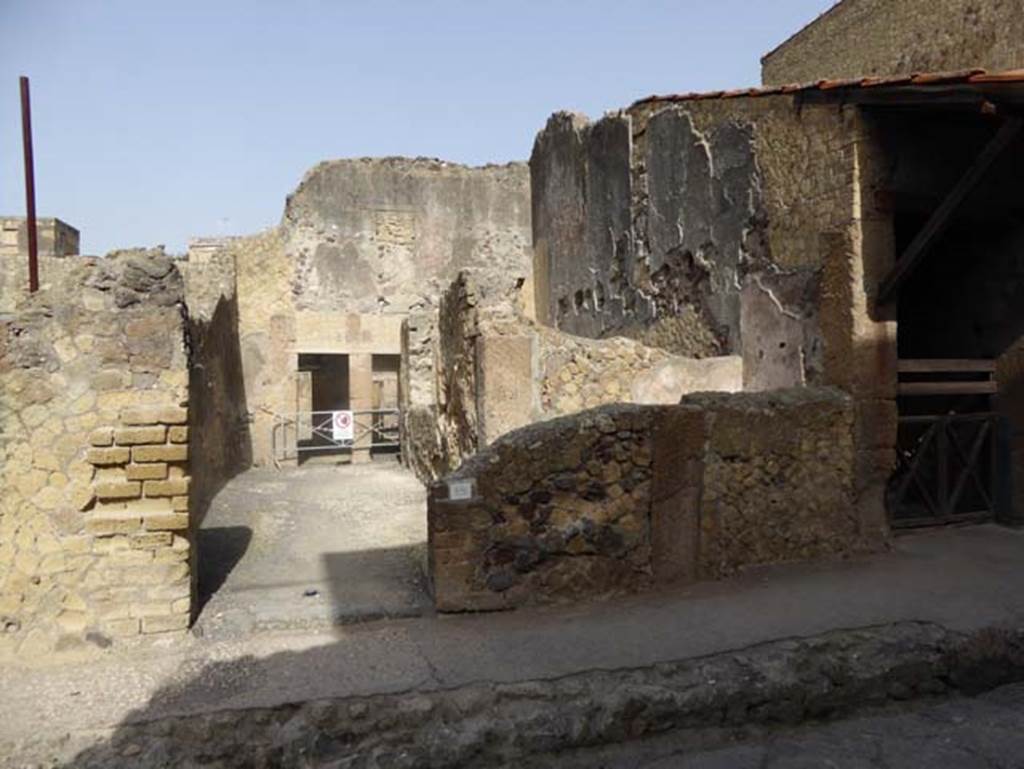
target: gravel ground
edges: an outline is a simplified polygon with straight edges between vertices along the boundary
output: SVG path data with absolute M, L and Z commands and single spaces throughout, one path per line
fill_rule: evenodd
M 392 459 L 361 465 L 325 466 L 308 465 L 300 469 L 253 469 L 234 478 L 216 495 L 199 532 L 199 589 L 202 606 L 196 630 L 209 638 L 241 637 L 260 630 L 314 629 L 369 619 L 417 616 L 429 610 L 430 602 L 424 589 L 422 564 L 426 538 L 426 491 L 416 478 Z

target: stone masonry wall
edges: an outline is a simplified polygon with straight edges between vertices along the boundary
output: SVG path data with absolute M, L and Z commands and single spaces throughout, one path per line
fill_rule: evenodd
M 288 199 L 280 227 L 254 236 L 227 240 L 220 248 L 235 264 L 239 343 L 253 464 L 273 463 L 275 415 L 298 411 L 297 355 L 302 354 L 400 354 L 402 342 L 401 324 L 410 313 L 420 318 L 436 315 L 442 291 L 465 266 L 476 268 L 481 286 L 489 296 L 508 296 L 527 280 L 530 269 L 529 188 L 527 168 L 521 164 L 472 168 L 430 159 L 383 158 L 328 161 L 311 169 Z M 404 415 L 408 427 L 427 422 L 422 411 Z M 408 373 L 408 385 L 423 391 L 419 368 Z M 208 247 L 196 251 L 205 261 L 211 258 Z
M 851 401 L 837 397 L 834 391 L 808 388 L 742 397 L 717 394 L 701 394 L 684 397 L 683 404 L 701 409 L 708 417 L 701 500 L 700 574 L 713 577 L 727 575 L 746 565 L 776 561 L 782 553 L 786 560 L 802 560 L 845 553 L 862 535 L 854 505 L 854 412 Z
M 503 436 L 430 489 L 428 520 L 429 564 L 436 604 L 442 611 L 489 610 L 534 603 L 564 602 L 643 590 L 658 582 L 721 577 L 749 565 L 846 555 L 882 545 L 878 531 L 861 529 L 856 511 L 853 401 L 843 393 L 829 388 L 803 388 L 755 394 L 710 394 L 687 397 L 677 406 L 612 405 L 532 425 Z M 475 492 L 469 500 L 448 499 L 451 481 L 472 481 Z
M 0 324 L 0 444 L 3 493 L 0 506 L 0 650 L 32 656 L 91 642 L 104 646 L 113 638 L 186 629 L 192 612 L 189 557 L 193 546 L 188 505 L 188 373 L 182 281 L 172 262 L 160 253 L 137 252 L 110 259 L 79 258 L 61 282 L 32 296 Z
M 235 285 L 235 267 L 232 253 L 215 251 L 204 258 L 176 263 L 184 278 L 188 312 L 187 330 L 191 361 L 189 375 L 192 476 L 190 490 L 190 507 L 196 527 L 200 524 L 213 497 L 226 481 L 251 464 L 251 440 L 238 330 L 238 300 Z
M 57 218 L 36 218 L 38 256 L 61 258 L 78 254 L 80 238 L 78 230 Z M 23 217 L 6 217 L 0 217 L 0 258 L 11 256 L 26 256 L 28 252 L 28 232 L 27 219 Z
M 883 486 L 895 463 L 895 310 L 875 307 L 874 293 L 894 257 L 893 219 L 879 203 L 886 162 L 876 125 L 851 107 L 800 105 L 788 94 L 741 98 L 649 98 L 593 124 L 578 116 L 555 114 L 538 137 L 531 156 L 537 316 L 544 323 L 588 337 L 626 335 L 673 352 L 699 357 L 729 354 L 742 356 L 744 388 L 754 391 L 802 385 L 833 385 L 853 394 L 856 400 L 857 494 L 863 520 L 884 530 Z
M 899 0 L 843 0 L 762 58 L 762 81 L 767 85 L 878 75 L 903 74 L 982 68 L 994 71 L 1024 67 L 1024 16 L 1019 0 Z
M 736 391 L 742 389 L 742 362 L 738 356 L 698 360 L 680 357 L 624 337 L 592 340 L 540 326 L 515 309 L 516 302 L 490 302 L 476 284 L 474 274 L 461 273 L 442 297 L 439 321 L 432 325 L 426 317 L 407 322 L 403 363 L 405 372 L 421 370 L 419 378 L 432 378 L 432 394 L 416 394 L 417 378 L 405 384 L 409 391 L 403 440 L 407 461 L 424 480 L 433 480 L 450 472 L 478 450 L 509 431 L 537 421 L 612 403 L 677 403 L 681 394 L 705 390 Z
M 592 124 L 579 116 L 556 113 L 538 137 L 531 156 L 537 314 L 541 323 L 587 337 L 625 335 L 687 357 L 742 354 L 748 390 L 822 383 L 824 344 L 819 326 L 822 254 L 820 235 L 849 224 L 855 216 L 849 115 L 833 109 L 798 109 L 789 96 L 749 99 L 685 101 L 647 100 Z

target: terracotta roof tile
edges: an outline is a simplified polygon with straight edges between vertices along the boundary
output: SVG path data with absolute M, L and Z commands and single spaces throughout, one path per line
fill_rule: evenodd
M 811 91 L 825 91 L 856 88 L 873 88 L 902 85 L 928 87 L 933 85 L 1003 83 L 1024 83 L 1024 69 L 1020 69 L 989 73 L 982 69 L 966 69 L 961 71 L 920 73 L 894 76 L 875 76 L 859 78 L 823 80 L 811 83 L 797 83 L 759 88 L 736 89 L 732 90 L 662 95 L 652 95 L 636 101 L 634 105 L 656 102 L 670 102 L 693 101 L 726 98 L 755 97 L 777 94 L 790 94 Z

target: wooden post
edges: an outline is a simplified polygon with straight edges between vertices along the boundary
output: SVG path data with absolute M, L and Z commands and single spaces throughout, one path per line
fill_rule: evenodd
M 20 87 L 26 199 L 26 208 L 29 261 L 29 292 L 33 293 L 38 290 L 39 285 L 38 268 L 38 251 L 35 200 L 34 169 L 31 123 L 29 79 L 25 76 L 20 76 Z

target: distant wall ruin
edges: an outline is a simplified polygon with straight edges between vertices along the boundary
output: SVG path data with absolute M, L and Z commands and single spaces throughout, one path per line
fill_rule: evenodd
M 298 355 L 349 355 L 349 378 L 370 374 L 372 355 L 401 355 L 403 319 L 419 312 L 432 324 L 442 290 L 461 269 L 472 266 L 491 295 L 508 295 L 527 279 L 530 268 L 528 174 L 524 164 L 470 168 L 434 160 L 389 158 L 331 161 L 312 168 L 289 199 L 279 228 L 248 238 L 234 238 L 214 247 L 198 242 L 190 262 L 203 265 L 214 253 L 234 267 L 233 287 L 245 401 L 252 423 L 238 435 L 251 442 L 251 461 L 262 466 L 281 458 L 281 449 L 293 448 L 297 436 L 277 419 L 311 408 L 302 398 L 298 374 Z M 350 382 L 350 402 L 334 408 L 371 408 Z M 417 370 L 401 373 L 405 391 L 416 389 Z M 383 389 L 392 393 L 398 380 L 392 371 L 393 384 Z
M 845 78 L 894 75 L 980 68 L 997 71 L 1024 67 L 1024 16 L 1019 0 L 898 0 L 843 0 L 762 58 L 762 80 L 767 85 Z

